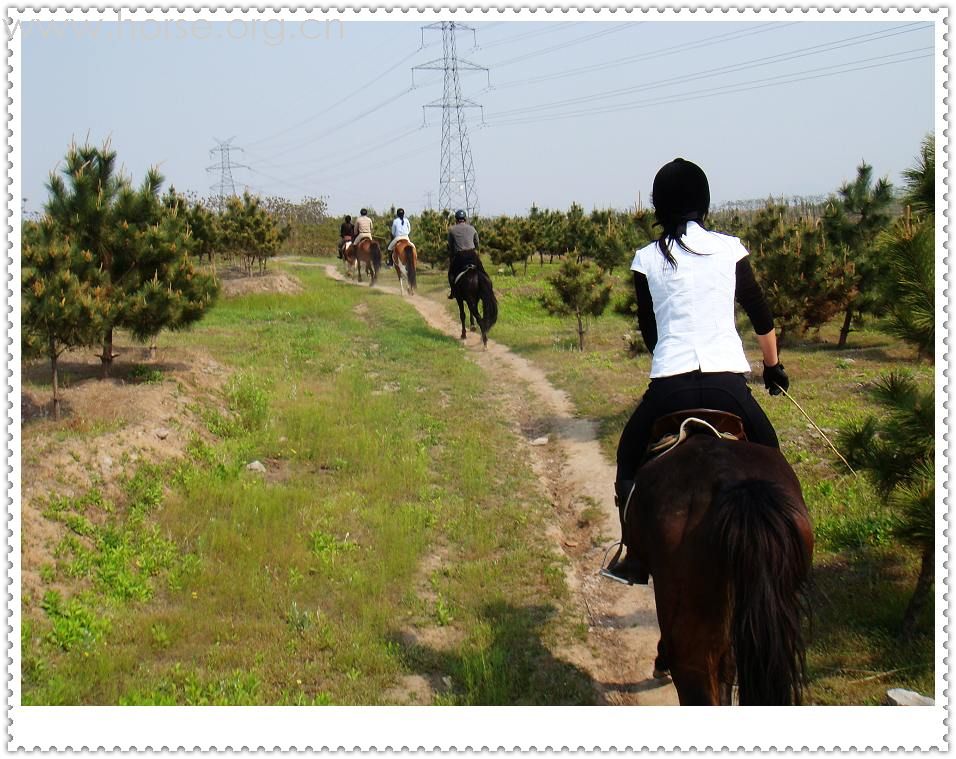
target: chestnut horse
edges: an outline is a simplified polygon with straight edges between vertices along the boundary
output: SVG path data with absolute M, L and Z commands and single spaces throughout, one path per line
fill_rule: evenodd
M 366 238 L 357 243 L 353 243 L 347 247 L 344 253 L 348 275 L 352 277 L 353 267 L 357 275 L 358 282 L 362 281 L 363 265 L 369 277 L 371 287 L 376 284 L 378 273 L 381 267 L 382 259 L 380 243 L 374 239 Z
M 414 296 L 417 286 L 417 250 L 414 244 L 406 240 L 400 240 L 395 245 L 392 252 L 393 264 L 400 283 L 400 288 L 403 296 L 406 290 Z
M 797 477 L 778 449 L 744 441 L 729 441 L 698 433 L 674 449 L 642 466 L 637 472 L 634 507 L 625 516 L 625 543 L 636 547 L 653 580 L 661 636 L 654 677 L 670 672 L 682 705 L 731 704 L 735 679 L 740 705 L 784 705 L 801 703 L 805 678 L 805 653 L 802 631 L 810 612 L 806 596 L 813 546 L 812 527 Z

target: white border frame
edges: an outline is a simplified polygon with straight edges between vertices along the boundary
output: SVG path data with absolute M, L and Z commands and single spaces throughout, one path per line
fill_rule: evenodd
M 947 81 L 949 7 L 945 6 L 832 8 L 792 7 L 777 9 L 707 5 L 693 8 L 608 6 L 600 8 L 582 6 L 541 8 L 370 5 L 361 7 L 327 6 L 320 8 L 122 8 L 123 20 L 243 20 L 284 18 L 290 21 L 338 19 L 348 22 L 398 20 L 425 22 L 465 16 L 485 20 L 544 20 L 554 16 L 584 20 L 651 17 L 655 20 L 748 20 L 786 15 L 810 20 L 931 20 L 935 23 L 936 63 L 936 138 L 944 158 L 938 165 L 937 206 L 947 212 L 937 214 L 937 351 L 936 384 L 938 441 L 937 472 L 938 534 L 936 573 L 936 706 L 919 708 L 832 707 L 713 709 L 658 707 L 198 707 L 20 707 L 19 579 L 20 575 L 20 364 L 19 289 L 20 179 L 18 173 L 20 138 L 20 37 L 8 35 L 6 207 L 9 254 L 6 259 L 8 449 L 7 454 L 7 648 L 9 652 L 7 678 L 8 749 L 160 749 L 401 749 L 618 749 L 918 749 L 947 749 L 948 667 L 948 493 L 950 408 L 948 404 L 948 270 L 945 252 L 950 214 L 947 195 L 949 164 Z M 117 8 L 28 8 L 6 9 L 10 20 L 116 20 Z

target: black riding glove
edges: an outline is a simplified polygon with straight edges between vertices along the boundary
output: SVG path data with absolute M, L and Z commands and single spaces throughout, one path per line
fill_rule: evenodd
M 771 395 L 778 395 L 789 389 L 790 382 L 782 363 L 778 362 L 776 365 L 768 367 L 764 364 L 763 379 L 766 387 Z

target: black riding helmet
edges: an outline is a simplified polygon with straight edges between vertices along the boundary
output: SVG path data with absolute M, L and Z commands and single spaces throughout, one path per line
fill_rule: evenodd
M 466 214 L 464 210 L 460 209 L 456 211 L 455 216 L 456 221 L 464 221 L 466 218 Z
M 693 220 L 702 221 L 709 211 L 710 199 L 709 185 L 706 175 L 699 166 L 682 158 L 677 158 L 661 168 L 655 177 L 652 189 L 652 201 L 657 219 L 666 232 L 671 232 L 683 223 Z

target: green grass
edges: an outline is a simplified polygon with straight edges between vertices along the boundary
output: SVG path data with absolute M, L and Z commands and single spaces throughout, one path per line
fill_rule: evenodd
M 524 465 L 507 455 L 517 444 L 506 422 L 492 413 L 484 374 L 464 358 L 455 340 L 432 331 L 398 298 L 329 281 L 321 269 L 296 268 L 306 290 L 299 296 L 255 295 L 223 301 L 191 332 L 169 336 L 174 346 L 204 351 L 231 370 L 218 405 L 200 409 L 212 440 L 194 437 L 183 461 L 135 473 L 114 505 L 94 490 L 71 499 L 50 499 L 46 514 L 69 529 L 53 564 L 41 568 L 45 602 L 22 627 L 24 703 L 62 704 L 385 704 L 404 675 L 417 674 L 447 682 L 436 704 L 589 703 L 594 696 L 584 672 L 553 657 L 554 647 L 579 633 L 564 605 L 567 593 L 561 569 L 542 537 L 549 516 Z M 816 532 L 810 670 L 815 703 L 877 703 L 892 685 L 934 692 L 932 609 L 923 621 L 926 633 L 905 645 L 897 639 L 898 624 L 916 576 L 917 556 L 891 538 L 894 515 L 862 478 L 851 476 L 792 403 L 767 396 L 761 385 L 752 386 L 801 480 Z M 531 264 L 527 275 L 493 274 L 501 312 L 491 336 L 531 360 L 569 395 L 582 415 L 599 420 L 602 446 L 610 458 L 626 420 L 646 387 L 650 356 L 628 356 L 625 336 L 635 334 L 630 319 L 609 313 L 591 322 L 584 353 L 578 352 L 574 322 L 549 316 L 536 304 L 544 276 L 557 266 Z M 794 342 L 781 348 L 795 397 L 832 441 L 843 423 L 880 410 L 868 400 L 864 387 L 890 368 L 906 365 L 924 382 L 932 381 L 932 367 L 915 362 L 911 351 L 876 331 L 852 333 L 847 349 L 836 350 L 836 326 L 826 327 L 819 342 Z M 418 275 L 421 294 L 445 298 L 446 274 L 425 268 Z M 747 324 L 740 324 L 749 358 L 760 361 Z M 245 471 L 252 459 L 267 463 L 266 475 Z M 430 629 L 444 645 L 409 633 Z
M 321 270 L 296 270 L 306 287 L 302 296 L 256 295 L 224 301 L 192 332 L 169 337 L 177 346 L 202 350 L 233 370 L 218 407 L 202 411 L 213 442 L 194 437 L 183 460 L 133 475 L 118 503 L 106 505 L 94 492 L 65 503 L 51 501 L 50 515 L 69 526 L 69 537 L 43 579 L 63 596 L 23 625 L 25 704 L 379 704 L 409 673 L 450 680 L 440 703 L 590 703 L 595 695 L 586 674 L 550 655 L 551 648 L 575 635 L 562 572 L 544 536 L 548 505 L 536 494 L 534 477 L 507 453 L 517 444 L 507 422 L 490 412 L 486 378 L 462 353 L 456 341 L 425 328 L 409 305 L 379 293 L 330 282 Z M 411 631 L 447 630 L 447 644 L 426 646 Z M 266 475 L 245 470 L 252 459 L 266 463 Z

